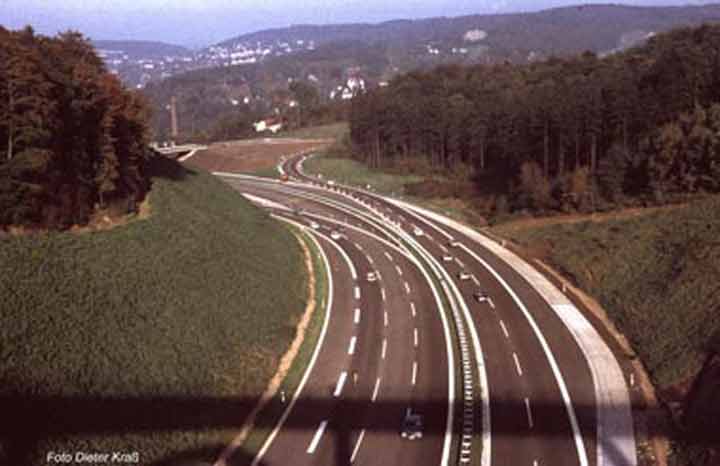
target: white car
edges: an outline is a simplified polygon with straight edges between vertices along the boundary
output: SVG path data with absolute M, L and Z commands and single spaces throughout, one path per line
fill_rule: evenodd
M 484 291 L 480 290 L 477 291 L 473 293 L 473 298 L 477 301 L 481 303 L 487 301 L 489 298 L 488 294 Z
M 310 221 L 310 227 L 317 230 L 318 228 L 319 230 L 320 226 L 317 222 L 312 221 L 311 223 Z
M 413 234 L 417 237 L 423 236 L 424 233 L 423 232 L 420 228 L 416 227 L 414 227 L 413 230 Z
M 457 273 L 457 278 L 462 281 L 469 280 L 471 279 L 471 274 L 467 272 L 462 271 Z
M 423 435 L 423 427 L 422 416 L 418 414 L 414 413 L 409 409 L 408 409 L 402 423 L 401 437 L 410 440 L 421 439 Z
M 455 240 L 452 240 L 448 242 L 448 246 L 455 248 L 460 246 L 461 243 L 459 241 Z
M 341 239 L 342 235 L 338 232 L 336 231 L 332 231 L 330 234 L 330 235 L 333 240 L 337 240 Z
M 452 262 L 454 258 L 450 255 L 442 255 L 442 261 L 445 262 Z
M 377 281 L 378 277 L 378 274 L 375 272 L 368 272 L 367 275 L 367 281 L 369 282 L 373 282 Z
M 330 180 L 326 183 L 330 186 L 334 186 L 335 185 L 335 181 L 331 180 Z

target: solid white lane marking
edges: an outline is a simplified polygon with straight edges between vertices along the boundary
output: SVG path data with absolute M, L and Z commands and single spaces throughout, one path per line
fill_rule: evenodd
M 383 301 L 386 301 L 386 293 L 384 288 L 385 287 L 381 288 L 381 296 Z
M 412 385 L 416 385 L 417 374 L 418 366 L 416 361 L 414 362 L 413 363 L 412 376 L 412 380 L 411 381 Z
M 418 347 L 419 341 L 418 334 L 418 330 L 416 327 L 414 330 L 414 346 L 417 347 Z
M 384 359 L 385 359 L 386 355 L 387 345 L 387 340 L 385 337 L 383 340 L 381 354 L 381 358 Z
M 509 334 L 507 329 L 503 321 L 501 320 L 500 319 L 500 324 L 504 334 L 506 338 L 509 338 Z
M 347 378 L 347 373 L 348 372 L 345 371 L 341 372 L 337 382 L 335 390 L 333 394 L 334 397 L 339 397 L 342 391 L 342 390 Z
M 531 430 L 534 426 L 533 418 L 530 406 L 530 404 L 529 400 L 526 396 L 525 400 L 525 404 L 528 422 L 529 427 Z
M 361 312 L 359 308 L 356 308 L 355 311 L 354 318 L 354 322 L 355 324 L 359 324 L 360 320 L 360 316 Z
M 395 268 L 398 274 L 398 275 L 402 276 L 403 274 L 402 269 L 398 266 L 396 264 Z
M 373 402 L 375 402 L 377 398 L 379 392 L 379 388 L 381 379 L 378 377 L 375 384 L 371 400 Z
M 360 290 L 359 286 L 356 286 L 354 289 L 355 300 L 356 299 L 360 299 Z
M 363 429 L 360 433 L 360 434 L 353 450 L 350 461 L 352 463 L 354 462 L 358 452 L 361 444 L 364 438 L 365 433 L 365 429 Z
M 393 257 L 387 252 L 384 252 L 384 253 L 388 260 L 392 262 L 393 261 Z
M 416 310 L 415 303 L 413 302 L 410 303 L 412 317 L 416 317 Z
M 522 369 L 517 355 L 514 351 L 513 353 L 513 357 L 518 375 L 521 376 L 523 375 Z
M 314 453 L 321 438 L 327 426 L 328 422 L 327 420 L 323 420 L 320 424 L 307 450 L 307 454 L 314 454 Z
M 389 320 L 388 319 L 388 314 L 386 310 L 384 312 L 384 326 L 387 327 L 388 325 Z
M 410 294 L 411 291 L 408 282 L 404 282 L 404 286 L 407 294 Z
M 354 354 L 357 340 L 357 336 L 353 336 L 350 341 L 348 352 L 349 355 L 353 355 Z

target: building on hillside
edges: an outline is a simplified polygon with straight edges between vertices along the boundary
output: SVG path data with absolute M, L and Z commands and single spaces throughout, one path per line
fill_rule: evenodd
M 272 118 L 266 118 L 268 119 L 261 120 L 253 124 L 255 131 L 258 133 L 269 131 L 274 134 L 278 132 L 282 127 L 282 121 L 278 119 Z

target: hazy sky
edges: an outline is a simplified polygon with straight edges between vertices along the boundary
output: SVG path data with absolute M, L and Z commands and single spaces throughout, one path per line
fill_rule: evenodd
M 391 19 L 501 12 L 532 11 L 550 7 L 588 2 L 579 0 L 315 0 L 50 0 L 0 0 L 0 24 L 8 28 L 18 28 L 30 23 L 39 33 L 50 34 L 72 28 L 80 31 L 93 39 L 131 39 L 156 40 L 194 47 L 207 45 L 251 31 L 300 23 L 377 22 Z M 630 0 L 621 3 L 641 5 L 661 5 L 710 3 L 702 0 Z

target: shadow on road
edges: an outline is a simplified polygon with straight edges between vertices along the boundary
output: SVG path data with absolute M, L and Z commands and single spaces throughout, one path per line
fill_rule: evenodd
M 240 429 L 246 414 L 254 407 L 256 399 L 216 398 L 182 399 L 168 398 L 137 399 L 133 398 L 42 398 L 6 396 L 0 398 L 0 441 L 4 448 L 0 450 L 0 464 L 19 466 L 28 464 L 40 441 L 60 437 L 65 438 L 80 435 L 103 435 L 129 433 L 140 434 L 156 431 L 189 430 L 215 428 Z M 410 402 L 406 400 L 379 401 L 371 405 L 375 415 L 355 415 L 368 412 L 369 402 L 349 400 L 339 402 L 336 397 L 300 399 L 292 413 L 320 413 L 325 418 L 336 419 L 328 425 L 327 435 L 335 442 L 336 465 L 349 464 L 352 433 L 364 429 L 368 431 L 399 433 L 402 415 Z M 516 422 L 493 421 L 493 436 L 550 438 L 568 435 L 563 422 L 542 422 L 542 420 L 566 419 L 566 407 L 536 402 L 533 408 L 535 417 L 539 420 L 532 430 L 518 428 Z M 426 436 L 443 437 L 447 401 L 442 399 L 414 402 L 414 412 L 434 414 L 424 428 Z M 181 452 L 156 464 L 156 466 L 199 465 L 209 456 L 217 455 L 222 449 L 221 444 L 193 451 Z M 284 428 L 314 432 L 317 427 L 317 416 L 308 415 L 290 415 Z M 711 430 L 693 433 L 692 443 L 699 445 L 716 445 L 720 440 L 720 433 Z M 499 412 L 524 412 L 525 404 L 511 400 L 493 401 L 493 408 Z M 252 458 L 240 451 L 232 459 L 232 465 L 249 464 Z M 575 406 L 579 416 L 594 415 L 595 406 Z M 613 456 L 612 439 L 608 445 L 608 454 Z M 259 426 L 273 428 L 259 419 Z M 650 431 L 650 435 L 661 433 Z

